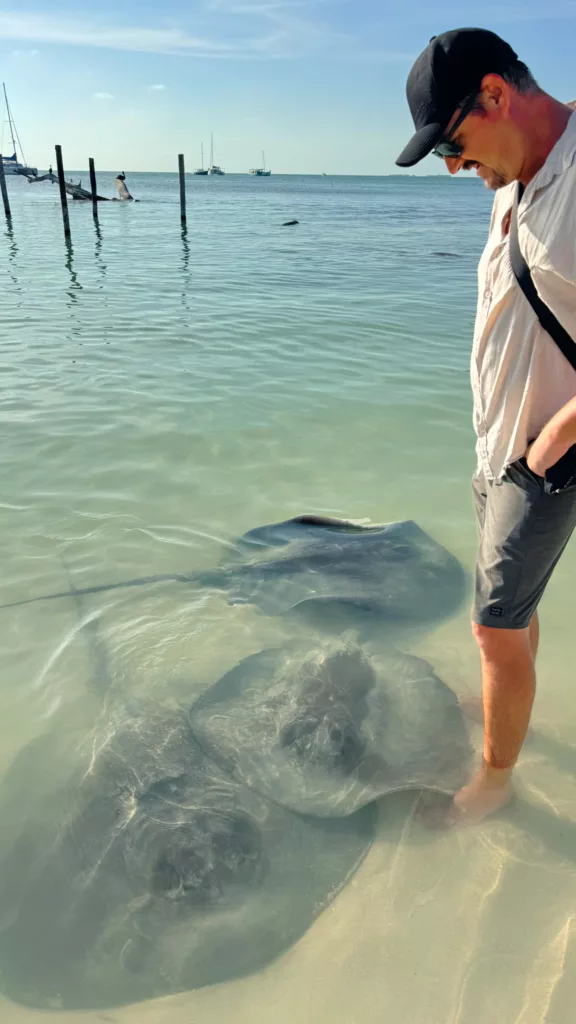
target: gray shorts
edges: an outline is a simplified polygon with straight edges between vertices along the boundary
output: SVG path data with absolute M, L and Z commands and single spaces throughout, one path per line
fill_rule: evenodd
M 473 621 L 479 624 L 498 628 L 521 629 L 528 626 L 553 571 L 576 525 L 576 484 L 552 495 L 544 479 L 532 473 L 523 459 L 506 468 L 504 478 L 497 483 L 487 481 L 482 470 L 473 477 L 473 491 L 479 534 L 479 549 L 476 567 Z

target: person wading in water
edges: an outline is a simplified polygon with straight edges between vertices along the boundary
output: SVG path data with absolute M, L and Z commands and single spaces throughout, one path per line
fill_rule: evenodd
M 488 241 L 479 266 L 479 291 L 471 367 L 478 463 L 472 484 L 479 534 L 472 630 L 480 651 L 484 729 L 483 764 L 467 786 L 456 794 L 443 822 L 462 823 L 478 821 L 505 805 L 512 795 L 512 773 L 526 735 L 535 693 L 535 662 L 538 645 L 538 603 L 576 524 L 576 112 L 544 92 L 510 46 L 493 32 L 466 27 L 433 37 L 408 74 L 407 97 L 416 132 L 396 162 L 401 167 L 412 167 L 431 152 L 442 158 L 451 174 L 474 169 L 489 189 L 496 191 Z M 544 330 L 532 304 L 544 302 Z M 532 299 L 523 289 L 532 283 Z

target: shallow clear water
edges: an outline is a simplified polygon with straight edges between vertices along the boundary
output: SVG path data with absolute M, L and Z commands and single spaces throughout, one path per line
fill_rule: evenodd
M 14 225 L 0 231 L 2 407 L 0 542 L 3 568 L 0 604 L 59 590 L 155 573 L 185 572 L 214 566 L 240 533 L 305 511 L 381 522 L 412 518 L 472 568 L 476 543 L 468 483 L 474 462 L 468 371 L 478 259 L 487 228 L 491 198 L 477 181 L 410 178 L 189 178 L 187 232 L 181 234 L 176 177 L 134 174 L 127 181 L 140 204 L 102 204 L 97 232 L 89 204 L 71 203 L 72 245 L 65 247 L 56 188 L 9 181 Z M 576 962 L 573 906 L 576 893 L 576 760 L 571 631 L 576 614 L 574 545 L 563 558 L 542 607 L 542 648 L 533 734 L 519 766 L 523 797 L 501 818 L 468 833 L 429 835 L 414 820 L 413 793 L 379 803 L 377 837 L 359 870 L 296 944 L 263 970 L 235 981 L 107 1012 L 103 1019 L 145 1022 L 290 1022 L 449 1024 L 571 1022 Z M 243 657 L 289 637 L 292 626 L 246 605 L 229 606 L 222 595 L 169 585 L 17 607 L 0 611 L 0 770 L 7 771 L 17 752 L 45 731 L 56 737 L 48 763 L 37 766 L 47 791 L 60 785 L 57 745 L 73 722 L 87 732 L 97 717 L 94 650 L 85 622 L 98 615 L 98 642 L 107 648 L 97 684 L 128 698 L 169 693 L 176 700 L 192 699 Z M 458 616 L 409 640 L 459 694 L 479 692 L 476 660 L 464 608 Z M 6 1001 L 2 1017 L 10 1023 L 40 1020 L 40 1012 Z M 59 1013 L 57 996 L 49 1020 L 103 1020 L 102 1012 Z M 99 191 L 113 195 L 112 175 L 99 175 Z

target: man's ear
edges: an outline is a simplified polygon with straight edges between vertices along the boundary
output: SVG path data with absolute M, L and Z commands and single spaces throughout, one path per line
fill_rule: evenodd
M 482 103 L 487 114 L 505 116 L 510 109 L 511 93 L 510 87 L 500 75 L 490 73 L 484 76 L 481 84 L 482 96 Z

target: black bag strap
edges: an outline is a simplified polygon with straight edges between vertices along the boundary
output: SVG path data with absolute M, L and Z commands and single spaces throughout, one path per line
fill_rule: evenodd
M 572 366 L 576 371 L 576 343 L 560 323 L 550 309 L 539 296 L 533 281 L 530 270 L 521 252 L 518 236 L 518 206 L 524 190 L 522 185 L 519 181 L 512 211 L 509 234 L 510 242 L 510 257 L 513 273 L 520 287 L 535 313 L 541 325 L 550 335 Z

